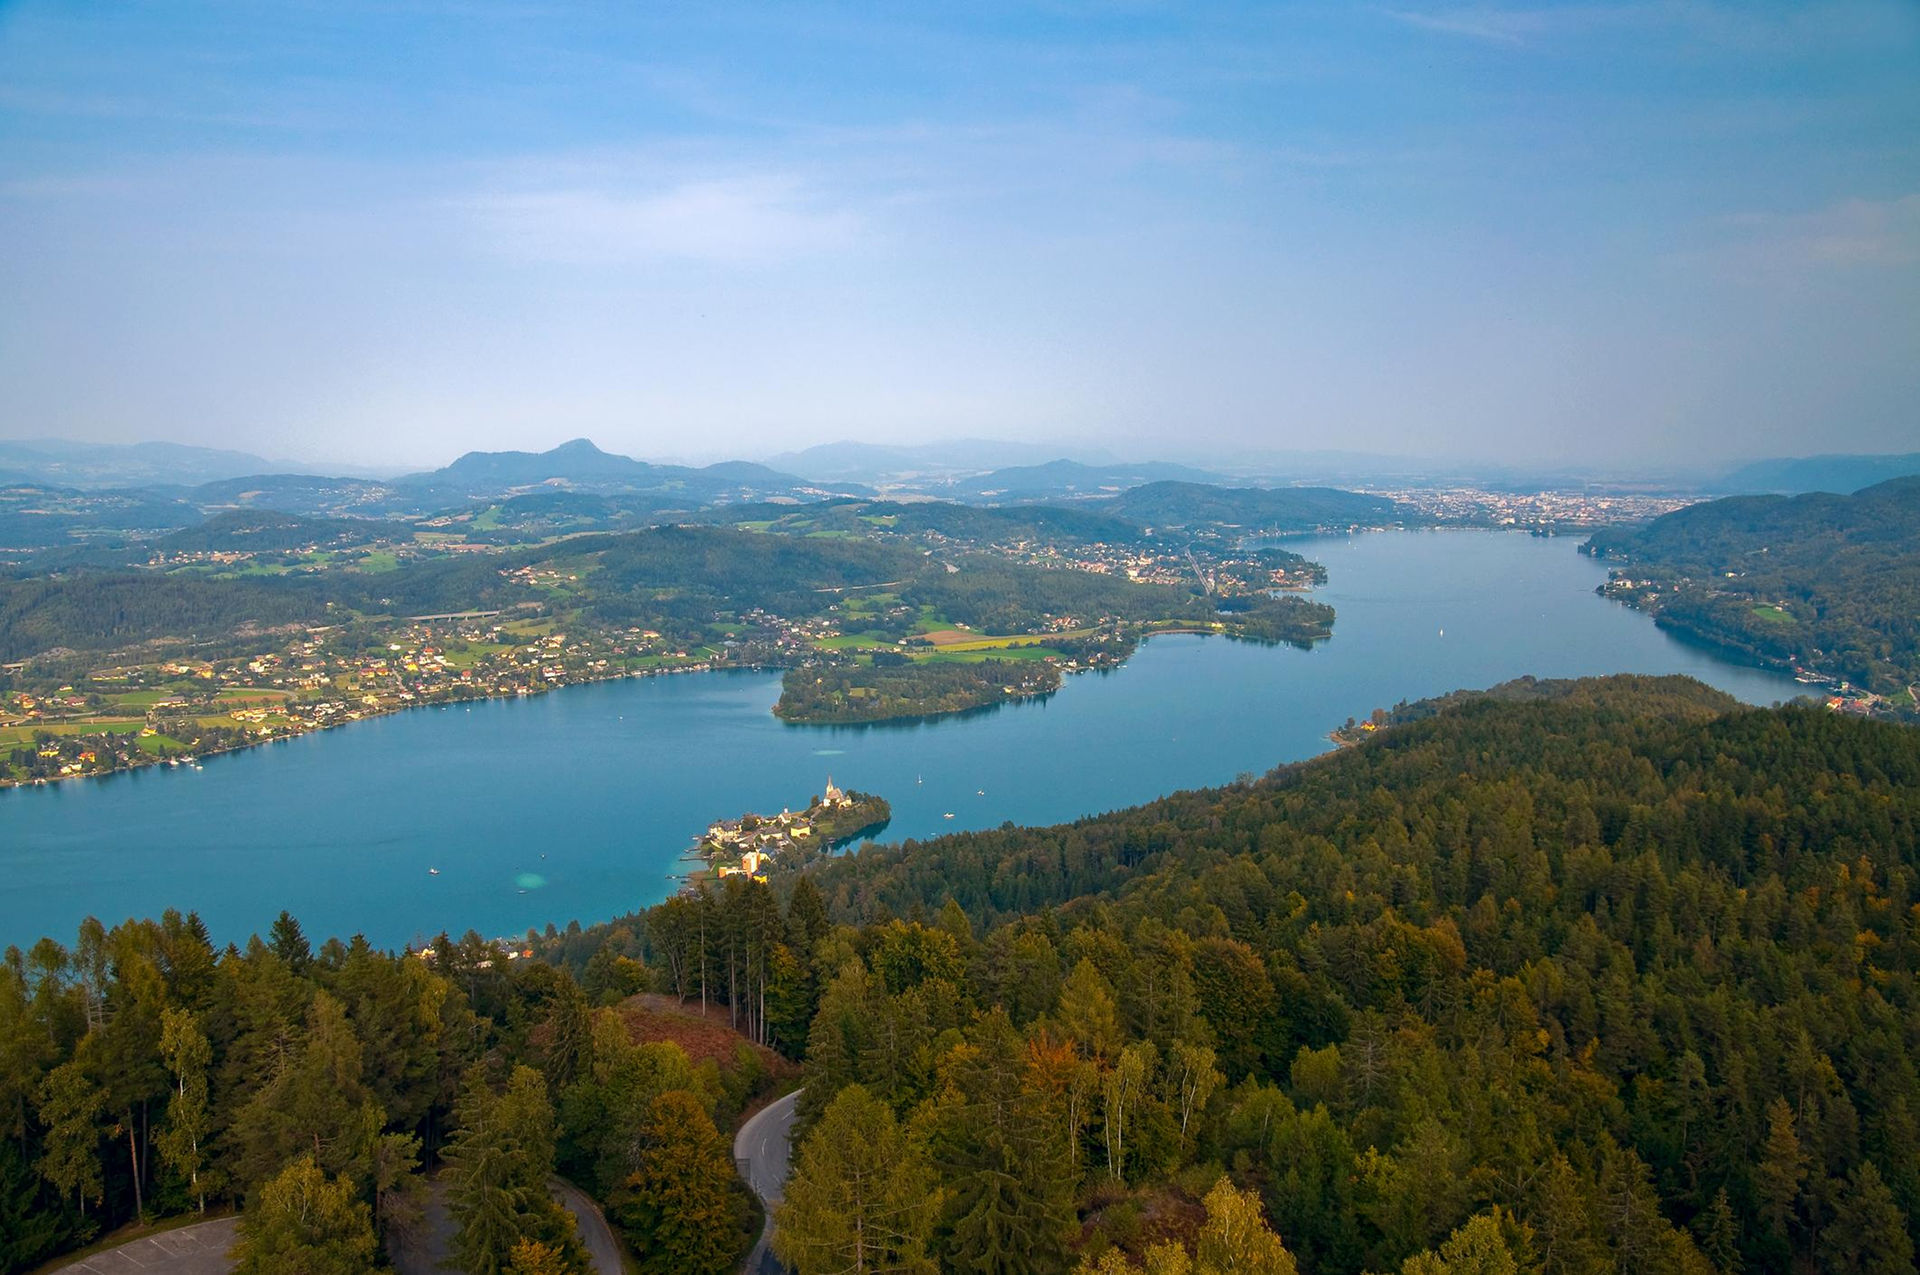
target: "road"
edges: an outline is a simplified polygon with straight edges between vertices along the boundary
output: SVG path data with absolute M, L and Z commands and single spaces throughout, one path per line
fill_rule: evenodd
M 170 1230 L 138 1239 L 58 1268 L 60 1275 L 224 1275 L 234 1269 L 227 1255 L 236 1237 L 238 1218 L 227 1217 Z M 402 1275 L 447 1275 L 442 1263 L 450 1252 L 453 1226 L 447 1210 L 444 1184 L 435 1181 L 424 1221 L 412 1244 L 391 1255 Z M 617 1240 L 600 1209 L 579 1189 L 556 1178 L 550 1185 L 553 1195 L 573 1216 L 596 1275 L 622 1275 L 624 1268 Z M 781 1142 L 780 1177 L 785 1175 L 785 1143 Z
M 223 1275 L 234 1267 L 226 1255 L 236 1236 L 237 1218 L 227 1217 L 174 1229 L 136 1240 L 57 1268 L 64 1275 L 130 1275 L 137 1271 L 145 1275 Z
M 782 1269 L 769 1250 L 774 1208 L 782 1198 L 790 1167 L 790 1139 L 796 1115 L 796 1102 L 801 1089 L 770 1104 L 747 1121 L 736 1134 L 733 1151 L 735 1162 L 742 1176 L 766 1207 L 766 1220 L 761 1235 L 742 1269 L 747 1275 L 777 1275 Z
M 390 1254 L 398 1275 L 445 1275 L 454 1268 L 449 1263 L 455 1226 L 447 1208 L 447 1186 L 445 1178 L 433 1180 L 422 1224 Z M 590 1198 L 570 1184 L 554 1178 L 549 1184 L 551 1193 L 574 1217 L 580 1239 L 586 1249 L 595 1275 L 622 1275 L 625 1269 L 617 1242 L 603 1214 Z
M 550 1185 L 555 1198 L 574 1216 L 581 1241 L 587 1251 L 594 1271 L 602 1275 L 621 1275 L 624 1270 L 619 1244 L 599 1207 L 582 1190 L 556 1178 Z

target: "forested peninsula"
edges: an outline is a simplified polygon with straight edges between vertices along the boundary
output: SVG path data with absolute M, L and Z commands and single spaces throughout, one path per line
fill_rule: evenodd
M 310 947 L 289 917 L 246 947 L 217 950 L 190 916 L 83 929 L 77 943 L 10 950 L 0 975 L 0 1106 L 11 1122 L 0 1153 L 6 1263 L 15 1270 L 127 1219 L 240 1201 L 247 1245 L 291 1244 L 274 1210 L 296 1188 L 328 1191 L 327 1234 L 365 1254 L 411 1217 L 416 1165 L 464 1194 L 463 1253 L 539 1245 L 565 1264 L 571 1238 L 537 1192 L 476 1173 L 488 1154 L 568 1173 L 605 1200 L 647 1269 L 728 1270 L 752 1229 L 718 1134 L 783 1058 L 804 1063 L 801 1139 L 775 1245 L 805 1275 L 850 1265 L 967 1270 L 1541 1271 L 1911 1270 L 1919 1196 L 1920 737 L 1903 727 L 1802 708 L 1750 709 L 1682 678 L 1524 684 L 1452 700 L 1336 753 L 1252 780 L 1057 827 L 966 833 L 727 880 L 612 924 L 388 957 L 358 941 Z M 740 1048 L 707 1063 L 638 1029 L 648 1005 L 719 1008 Z M 701 1191 L 669 1192 L 667 1164 L 705 1175 Z M 897 1183 L 893 1193 L 848 1194 L 854 1179 Z M 712 1207 L 693 1228 L 678 1209 Z
M 1792 669 L 1810 684 L 1827 686 L 1841 705 L 1913 720 L 1920 713 L 1920 482 L 1920 476 L 1898 478 L 1846 495 L 1817 492 L 1796 496 L 1741 496 L 1692 505 L 1640 525 L 1601 531 L 1588 540 L 1585 550 L 1616 565 L 1604 593 L 1649 612 L 1659 624 L 1765 665 Z

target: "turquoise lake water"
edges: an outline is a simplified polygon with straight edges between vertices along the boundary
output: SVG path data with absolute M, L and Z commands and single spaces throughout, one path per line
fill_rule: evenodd
M 1052 699 L 927 723 L 854 728 L 790 727 L 771 717 L 778 674 L 728 673 L 659 677 L 568 688 L 545 696 L 406 712 L 207 760 L 201 770 L 168 768 L 0 793 L 0 947 L 49 934 L 70 943 L 79 921 L 197 909 L 219 941 L 242 941 L 289 907 L 313 937 L 362 933 L 383 947 L 428 940 L 442 930 L 504 936 L 555 923 L 599 921 L 666 897 L 679 853 L 713 819 L 804 804 L 827 780 L 886 796 L 894 810 L 886 841 L 1000 824 L 1059 822 L 1322 753 L 1331 727 L 1395 702 L 1530 674 L 1687 673 L 1755 704 L 1790 698 L 1802 688 L 1784 676 L 1734 665 L 1658 631 L 1647 618 L 1594 595 L 1605 569 L 1576 553 L 1576 539 L 1450 530 L 1290 541 L 1288 546 L 1327 564 L 1331 580 L 1315 594 L 1338 610 L 1334 638 L 1309 651 L 1192 636 L 1155 638 L 1119 671 L 1070 677 Z

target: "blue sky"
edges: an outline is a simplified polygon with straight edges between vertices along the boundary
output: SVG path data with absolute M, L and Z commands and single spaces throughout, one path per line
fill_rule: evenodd
M 0 0 L 0 435 L 196 441 L 297 458 L 426 463 L 471 447 L 544 446 L 578 434 L 639 455 L 753 455 L 832 439 L 1035 438 L 1164 456 L 1318 448 L 1620 466 L 1920 444 L 1920 4 L 1653 3 L 1544 5 L 732 5 L 352 0 L 242 4 Z

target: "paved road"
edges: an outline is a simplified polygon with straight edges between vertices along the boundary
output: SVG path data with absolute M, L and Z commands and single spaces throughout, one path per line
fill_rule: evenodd
M 551 1184 L 553 1195 L 574 1216 L 581 1240 L 588 1253 L 594 1270 L 601 1275 L 621 1275 L 624 1270 L 618 1242 L 599 1207 L 582 1191 L 571 1184 L 555 1179 Z
M 767 1217 L 762 1233 L 743 1268 L 747 1275 L 774 1275 L 782 1270 L 768 1248 L 774 1207 L 782 1198 L 790 1167 L 790 1138 L 796 1114 L 796 1100 L 801 1091 L 797 1090 L 766 1107 L 746 1122 L 736 1135 L 733 1152 L 736 1164 L 747 1183 L 765 1204 Z
M 237 1218 L 227 1217 L 175 1229 L 138 1239 L 58 1268 L 64 1275 L 195 1275 L 224 1275 L 234 1267 L 226 1255 L 236 1236 Z
M 398 1246 L 390 1255 L 399 1275 L 448 1275 L 453 1268 L 447 1265 L 455 1227 L 447 1207 L 447 1191 L 444 1179 L 433 1180 L 423 1220 L 404 1246 Z M 623 1275 L 624 1268 L 616 1240 L 603 1214 L 590 1198 L 570 1184 L 555 1179 L 550 1182 L 551 1193 L 575 1218 L 579 1234 L 597 1275 Z M 185 1272 L 180 1275 L 200 1275 L 199 1271 Z

